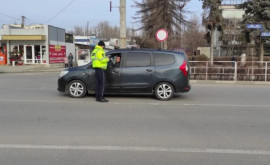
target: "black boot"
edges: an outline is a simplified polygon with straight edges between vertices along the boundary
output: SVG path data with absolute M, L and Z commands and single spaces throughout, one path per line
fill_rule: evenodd
M 109 101 L 104 98 L 102 98 L 100 99 L 96 98 L 96 101 L 101 102 L 107 102 Z
M 110 100 L 108 100 L 103 97 L 102 98 L 102 102 L 108 102 Z

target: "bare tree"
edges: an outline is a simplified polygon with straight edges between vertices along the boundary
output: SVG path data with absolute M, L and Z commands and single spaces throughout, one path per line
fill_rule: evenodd
M 118 26 L 114 26 L 112 29 L 111 36 L 113 38 L 119 38 L 120 34 L 120 30 Z
M 202 27 L 200 23 L 199 24 L 199 19 L 195 17 L 193 17 L 193 19 L 189 22 L 191 22 L 191 26 L 183 33 L 183 43 L 184 47 L 188 49 L 192 52 L 196 51 L 198 47 L 203 46 L 207 46 L 207 43 L 205 39 L 204 40 L 205 31 Z
M 108 22 L 109 21 L 104 21 L 97 24 L 96 26 L 92 27 L 91 28 L 89 20 L 85 26 L 86 27 L 75 26 L 73 30 L 72 30 L 68 32 L 76 35 L 80 35 L 87 36 L 94 35 L 98 37 L 99 38 L 108 38 L 106 39 L 113 38 L 119 38 L 120 34 L 120 30 L 119 27 L 115 26 L 111 26 Z M 127 28 L 127 34 L 130 34 L 128 35 L 129 37 L 131 33 L 129 28 Z
M 88 20 L 85 28 L 85 34 L 86 36 L 90 36 L 92 33 L 92 29 L 91 29 L 89 21 Z
M 84 31 L 83 27 L 77 26 L 75 26 L 74 29 L 73 34 L 78 35 L 84 35 Z
M 108 22 L 109 21 L 103 21 L 105 22 L 101 22 L 95 27 L 96 35 L 98 38 L 105 38 L 110 37 L 111 33 L 111 28 Z
M 98 38 L 119 38 L 120 34 L 120 30 L 119 27 L 115 26 L 114 27 L 110 26 L 108 22 L 106 21 L 100 23 L 95 27 L 94 28 L 94 32 Z

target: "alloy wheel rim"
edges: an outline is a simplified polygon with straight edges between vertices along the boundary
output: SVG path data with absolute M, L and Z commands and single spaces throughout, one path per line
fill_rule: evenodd
M 160 98 L 166 99 L 170 97 L 172 93 L 172 89 L 171 86 L 170 86 L 166 84 L 163 84 L 159 86 L 157 92 Z
M 83 92 L 83 85 L 80 83 L 73 83 L 70 87 L 70 93 L 74 96 L 80 96 Z

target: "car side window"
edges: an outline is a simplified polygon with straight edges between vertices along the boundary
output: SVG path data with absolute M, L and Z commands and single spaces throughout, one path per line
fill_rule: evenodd
M 151 64 L 151 58 L 150 53 L 144 52 L 127 52 L 126 57 L 126 65 L 124 66 L 129 67 L 143 67 L 150 66 Z
M 115 67 L 120 67 L 121 61 L 121 55 L 122 57 L 121 53 L 113 53 L 111 54 L 106 54 L 108 55 L 110 59 L 108 63 L 108 67 L 110 68 Z
M 158 53 L 154 53 L 154 62 L 155 66 L 159 66 L 170 65 L 176 62 L 175 56 L 172 54 Z

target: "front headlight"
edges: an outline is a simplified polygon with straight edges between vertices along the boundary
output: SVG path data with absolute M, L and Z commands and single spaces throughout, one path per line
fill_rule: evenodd
M 60 72 L 62 73 L 59 74 L 59 78 L 63 77 L 65 75 L 69 72 L 68 70 L 64 70 Z

